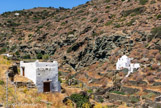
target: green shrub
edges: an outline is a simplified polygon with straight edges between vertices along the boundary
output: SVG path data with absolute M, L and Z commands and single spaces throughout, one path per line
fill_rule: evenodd
M 111 1 L 109 0 L 105 0 L 105 3 L 109 3 Z
M 70 47 L 67 49 L 67 53 L 70 53 L 72 51 L 72 47 Z
M 101 97 L 98 97 L 99 102 L 103 103 L 104 101 L 105 100 Z
M 83 21 L 87 19 L 85 17 L 80 20 Z
M 37 59 L 42 59 L 42 55 L 43 54 L 39 53 L 35 56 L 37 56 Z
M 139 7 L 134 9 L 123 11 L 122 10 L 122 15 L 125 17 L 131 14 L 133 14 L 133 16 L 136 15 L 143 13 L 145 10 L 145 8 L 143 7 Z
M 29 34 L 28 37 L 32 37 L 32 34 Z
M 4 81 L 0 80 L 0 85 L 4 85 Z
M 86 95 L 76 94 L 72 94 L 70 97 L 71 100 L 76 103 L 77 108 L 82 108 L 83 104 L 85 103 L 89 103 L 90 105 L 89 101 L 89 97 Z
M 63 75 L 62 74 L 59 70 L 58 75 L 59 76 Z
M 19 51 L 16 51 L 15 53 L 18 57 L 19 54 L 20 56 Z
M 85 12 L 82 10 L 80 10 L 75 13 L 79 14 Z
M 113 21 L 111 20 L 107 22 L 106 22 L 105 26 L 107 26 L 111 25 Z
M 121 95 L 125 95 L 125 93 L 124 92 L 116 91 L 112 91 L 109 93 L 121 94 Z
M 145 5 L 148 1 L 149 0 L 139 0 L 139 2 L 141 5 Z
M 153 0 L 149 3 L 153 4 L 156 3 L 156 2 L 157 1 Z
M 80 46 L 84 43 L 74 43 L 72 46 L 67 49 L 67 53 L 70 53 L 72 51 L 76 51 L 79 47 Z
M 26 55 L 21 58 L 25 59 L 30 59 L 31 58 L 30 55 Z
M 132 103 L 136 103 L 139 102 L 139 99 L 135 97 L 132 96 L 130 99 Z
M 151 41 L 154 37 L 157 38 L 161 38 L 161 26 L 157 27 L 156 27 L 151 30 L 151 34 L 153 34 L 148 37 L 149 41 Z
M 93 93 L 93 91 L 94 90 L 90 89 L 86 92 L 91 93 Z
M 93 37 L 100 35 L 98 33 L 94 32 L 92 34 Z
M 98 20 L 98 18 L 95 18 L 92 22 L 96 23 Z
M 46 54 L 42 56 L 42 59 L 47 60 L 49 59 L 49 55 L 47 54 Z
M 11 48 L 10 47 L 11 51 L 15 50 L 17 46 L 15 45 L 14 44 Z
M 144 100 L 145 99 L 149 99 L 156 96 L 154 93 L 148 93 L 147 95 L 143 95 Z
M 62 22 L 61 25 L 65 25 L 66 23 L 67 22 Z
M 120 24 L 116 24 L 115 27 L 118 28 L 122 26 Z
M 58 80 L 61 84 L 62 82 L 62 81 L 60 77 L 58 77 Z
M 157 14 L 157 19 L 160 19 L 161 18 L 161 14 L 159 14 L 158 16 Z
M 110 8 L 109 4 L 107 7 L 106 5 L 106 9 L 109 9 Z
M 0 54 L 2 54 L 6 52 L 7 50 L 8 49 L 4 47 L 0 50 Z
M 19 36 L 18 40 L 22 40 L 21 36 L 20 38 Z
M 16 23 L 11 20 L 8 20 L 6 25 L 9 27 L 15 27 L 21 25 L 20 23 Z

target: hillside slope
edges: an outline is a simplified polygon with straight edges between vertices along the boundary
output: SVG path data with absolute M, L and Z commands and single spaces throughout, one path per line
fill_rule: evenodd
M 121 100 L 126 103 L 132 103 L 127 105 L 134 107 L 148 104 L 152 107 L 157 104 L 153 102 L 157 96 L 161 95 L 161 0 L 92 0 L 84 4 L 70 9 L 58 8 L 60 9 L 50 8 L 36 8 L 28 10 L 9 12 L 4 13 L 0 15 L 0 53 L 9 53 L 13 54 L 15 58 L 24 59 L 41 59 L 51 61 L 56 59 L 59 63 L 59 70 L 65 80 L 66 85 L 69 83 L 75 87 L 82 85 L 80 88 L 86 91 L 90 91 L 95 96 L 95 100 L 99 102 L 107 102 L 112 103 L 117 106 L 120 102 L 115 102 L 112 100 Z M 141 68 L 137 70 L 127 78 L 124 77 L 127 73 L 126 70 L 115 71 L 117 59 L 124 54 L 133 58 L 133 63 L 141 63 Z M 21 15 L 15 15 L 15 13 L 19 13 Z
M 55 59 L 59 61 L 64 61 L 70 65 L 74 68 L 91 65 L 97 61 L 107 59 L 113 55 L 112 50 L 118 49 L 118 54 L 115 53 L 116 56 L 120 55 L 123 53 L 129 54 L 134 48 L 137 43 L 145 45 L 145 48 L 149 50 L 152 49 L 156 49 L 160 50 L 160 34 L 154 36 L 155 34 L 160 33 L 160 28 L 154 31 L 151 37 L 151 30 L 156 27 L 160 27 L 161 23 L 161 16 L 160 12 L 161 8 L 160 6 L 161 2 L 154 0 L 121 0 L 93 0 L 83 5 L 81 5 L 72 9 L 66 9 L 62 8 L 58 9 L 50 8 L 38 8 L 27 10 L 18 11 L 12 12 L 7 12 L 1 15 L 0 16 L 0 40 L 1 53 L 6 52 L 10 52 L 21 58 L 39 58 L 41 59 L 43 55 L 48 57 L 48 55 Z M 19 13 L 20 15 L 16 17 L 15 13 Z M 153 37 L 153 41 L 151 41 Z

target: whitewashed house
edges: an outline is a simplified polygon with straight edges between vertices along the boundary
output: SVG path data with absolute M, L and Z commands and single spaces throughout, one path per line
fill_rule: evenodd
M 15 16 L 19 16 L 21 14 L 19 13 L 15 13 Z
M 3 54 L 1 55 L 5 56 L 9 58 L 14 56 L 12 55 L 11 55 L 7 53 L 8 54 Z
M 119 58 L 116 64 L 116 70 L 120 70 L 124 68 L 127 68 L 128 70 L 128 74 L 125 76 L 127 77 L 131 74 L 129 73 L 133 73 L 134 69 L 138 69 L 140 66 L 140 64 L 138 63 L 133 64 L 135 63 L 131 63 L 132 58 L 129 58 L 125 55 L 124 55 L 120 58 Z
M 38 92 L 53 92 L 58 91 L 59 93 L 60 89 L 60 82 L 58 80 L 58 63 L 56 61 L 50 62 L 39 62 L 38 60 L 34 62 L 30 62 L 26 63 L 24 61 L 20 61 L 20 74 L 25 77 L 26 77 L 34 82 L 34 83 L 37 87 L 38 88 Z

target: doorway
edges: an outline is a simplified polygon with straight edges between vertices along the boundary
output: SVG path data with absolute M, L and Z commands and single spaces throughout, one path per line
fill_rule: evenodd
M 22 67 L 22 75 L 25 76 L 25 69 L 26 68 Z
M 50 92 L 50 82 L 44 82 L 43 85 L 43 91 L 46 92 Z

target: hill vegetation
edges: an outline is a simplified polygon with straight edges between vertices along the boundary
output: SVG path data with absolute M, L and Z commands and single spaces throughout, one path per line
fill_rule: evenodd
M 22 102 L 32 103 L 30 102 L 42 103 L 36 100 L 46 100 L 53 103 L 53 107 L 68 106 L 73 106 L 77 105 L 82 106 L 94 105 L 99 107 L 103 105 L 115 107 L 124 106 L 135 107 L 147 105 L 154 108 L 160 105 L 154 101 L 157 96 L 161 95 L 161 64 L 161 19 L 160 15 L 161 5 L 161 0 L 92 0 L 84 4 L 71 9 L 59 8 L 42 8 L 42 7 L 31 9 L 4 13 L 0 15 L 0 54 L 5 53 L 9 53 L 14 55 L 13 60 L 30 60 L 41 59 L 44 61 L 48 61 L 57 60 L 59 63 L 59 70 L 61 74 L 60 80 L 65 79 L 65 82 L 62 81 L 63 88 L 70 89 L 64 93 L 66 94 L 37 94 L 36 89 L 30 90 L 23 88 L 17 94 Z M 125 54 L 133 59 L 133 63 L 141 63 L 141 68 L 137 70 L 127 78 L 124 77 L 127 73 L 126 69 L 119 71 L 115 71 L 115 65 L 118 59 Z M 89 100 L 79 94 L 80 89 L 87 92 L 88 92 Z M 72 98 L 68 98 L 69 104 L 65 104 L 61 101 L 67 96 Z M 0 80 L 0 88 L 5 84 L 5 80 Z M 79 100 L 77 96 L 84 99 L 80 103 L 76 101 Z M 11 86 L 11 94 L 14 90 Z M 15 13 L 19 13 L 21 15 L 15 15 Z M 75 90 L 71 94 L 70 90 Z M 4 58 L 1 62 L 3 65 Z M 1 66 L 1 70 L 5 70 Z M 6 65 L 6 70 L 9 65 Z M 57 101 L 52 101 L 58 98 Z M 71 89 L 67 88 L 71 86 Z M 51 95 L 51 98 L 47 97 Z M 74 88 L 78 88 L 78 90 Z M 3 88 L 2 92 L 4 92 Z

